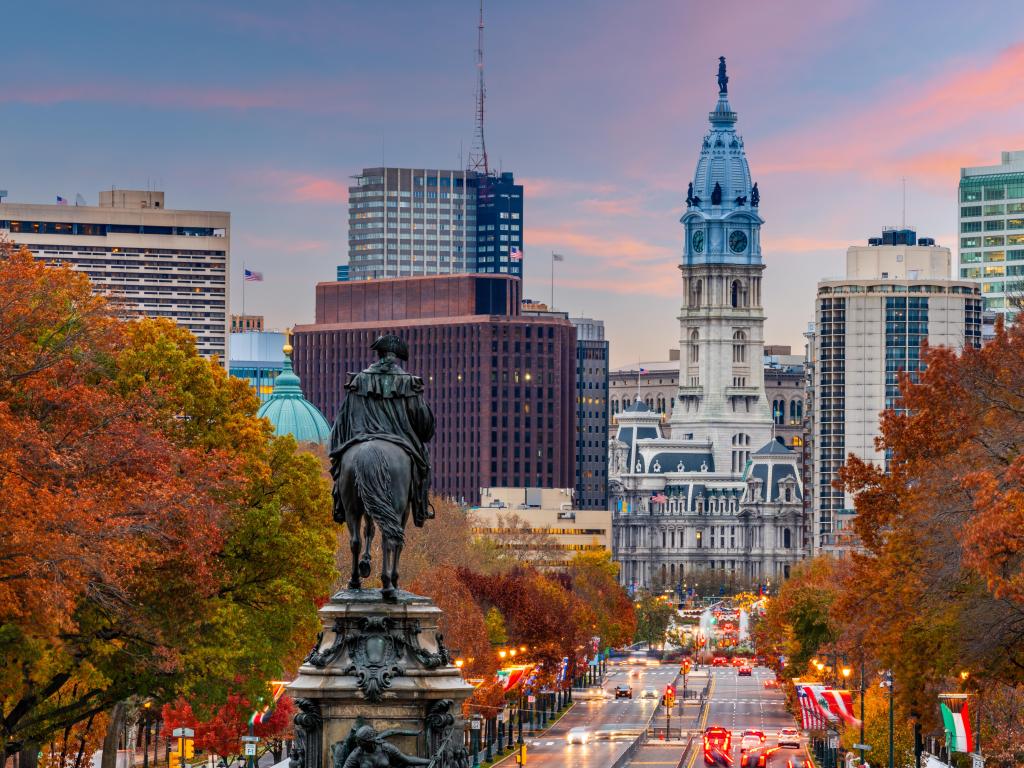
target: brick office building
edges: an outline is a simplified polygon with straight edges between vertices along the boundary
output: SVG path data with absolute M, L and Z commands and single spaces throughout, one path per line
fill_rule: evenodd
M 463 274 L 317 284 L 315 324 L 295 327 L 294 364 L 307 398 L 333 421 L 342 400 L 346 374 L 365 368 L 375 357 L 369 346 L 381 332 L 397 333 L 409 344 L 409 371 L 424 378 L 427 399 L 436 417 L 436 435 L 430 446 L 436 493 L 477 504 L 481 487 L 573 487 L 574 481 L 576 330 L 566 318 L 522 316 L 520 309 L 521 282 L 513 277 Z

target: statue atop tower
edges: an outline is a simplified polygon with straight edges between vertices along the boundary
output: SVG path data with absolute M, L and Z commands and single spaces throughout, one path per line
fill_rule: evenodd
M 729 79 L 726 73 L 726 60 L 724 56 L 719 56 L 719 63 L 717 79 L 720 94 L 728 94 L 728 81 Z

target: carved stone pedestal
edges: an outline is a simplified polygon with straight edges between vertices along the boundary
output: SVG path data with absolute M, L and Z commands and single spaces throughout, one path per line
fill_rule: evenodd
M 293 768 L 343 768 L 344 758 L 354 747 L 353 731 L 359 726 L 370 725 L 384 741 L 408 755 L 434 759 L 431 764 L 437 768 L 458 768 L 468 764 L 463 747 L 461 704 L 473 691 L 453 664 L 437 626 L 441 611 L 430 599 L 401 591 L 395 604 L 382 602 L 380 590 L 342 590 L 318 611 L 324 628 L 288 690 L 300 709 L 295 718 L 297 740 Z

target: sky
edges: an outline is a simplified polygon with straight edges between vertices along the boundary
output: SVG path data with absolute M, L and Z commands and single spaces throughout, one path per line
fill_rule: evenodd
M 677 345 L 684 196 L 717 95 L 717 57 L 728 57 L 730 99 L 762 199 L 766 341 L 801 349 L 818 279 L 843 275 L 845 249 L 901 221 L 905 177 L 907 223 L 956 251 L 958 168 L 998 163 L 1001 150 L 1024 149 L 1024 8 L 1020 0 L 877 0 L 791 0 L 699 3 L 688 0 L 489 0 L 486 10 L 487 145 L 492 167 L 513 171 L 525 187 L 524 242 L 525 297 L 550 300 L 550 252 L 566 256 L 556 267 L 555 308 L 605 320 L 613 366 L 663 358 Z M 457 168 L 473 138 L 477 4 L 474 0 L 391 1 L 176 0 L 172 2 L 38 0 L 5 8 L 5 87 L 0 90 L 0 185 L 16 202 L 48 202 L 80 193 L 93 205 L 101 188 L 151 188 L 166 191 L 168 208 L 226 210 L 232 213 L 232 308 L 240 309 L 242 263 L 265 274 L 265 282 L 246 285 L 246 309 L 277 329 L 313 320 L 315 282 L 334 279 L 336 265 L 347 262 L 347 189 L 353 175 L 372 165 Z

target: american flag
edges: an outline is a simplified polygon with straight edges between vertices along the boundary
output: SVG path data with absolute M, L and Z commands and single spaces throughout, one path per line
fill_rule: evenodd
M 56 201 L 57 205 L 61 205 L 65 206 L 69 204 L 67 199 L 63 197 L 58 195 L 56 198 Z
M 825 724 L 814 701 L 813 694 L 809 689 L 809 686 L 800 685 L 796 685 L 796 691 L 798 696 L 802 717 L 802 725 L 805 730 L 825 730 Z
M 513 260 L 523 260 L 522 251 L 519 247 L 515 246 L 510 246 L 509 251 L 509 258 Z
M 263 282 L 263 273 L 244 268 L 244 281 Z

